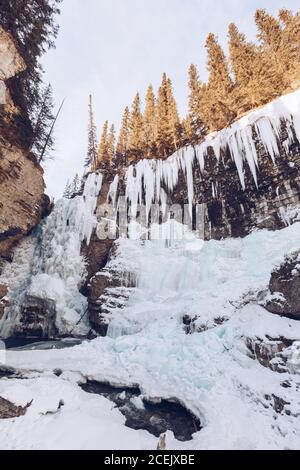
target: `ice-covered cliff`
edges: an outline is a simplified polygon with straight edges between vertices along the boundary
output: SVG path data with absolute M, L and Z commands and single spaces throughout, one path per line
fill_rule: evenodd
M 196 215 L 195 206 L 200 204 L 202 231 L 192 223 L 189 227 L 198 229 L 197 236 L 202 236 L 206 239 L 245 235 L 255 227 L 277 229 L 284 227 L 299 219 L 300 180 L 299 176 L 300 154 L 300 90 L 278 99 L 268 105 L 249 114 L 221 132 L 211 135 L 199 146 L 182 149 L 167 160 L 143 160 L 117 173 L 107 172 L 88 175 L 83 194 L 69 200 L 63 199 L 57 203 L 52 213 L 31 236 L 16 249 L 13 262 L 5 265 L 0 280 L 0 284 L 6 288 L 2 290 L 2 309 L 6 310 L 1 325 L 1 335 L 28 335 L 40 337 L 74 334 L 87 334 L 91 327 L 98 333 L 106 334 L 111 307 L 116 308 L 128 302 L 127 287 L 135 287 L 135 274 L 123 265 L 123 275 L 112 268 L 106 272 L 102 269 L 109 260 L 116 257 L 117 243 L 112 239 L 99 238 L 98 224 L 110 217 L 116 229 L 114 236 L 129 234 L 130 230 L 120 231 L 120 204 L 128 203 L 124 218 L 130 222 L 130 229 L 138 226 L 144 238 L 153 238 L 151 228 L 153 223 L 152 204 L 159 204 L 162 210 L 161 222 L 169 218 L 167 205 L 186 204 L 185 221 Z M 115 293 L 107 300 L 107 291 Z M 133 278 L 124 279 L 125 271 Z M 145 217 L 141 219 L 142 211 Z
M 0 375 L 10 375 L 10 380 L 0 380 L 0 395 L 22 409 L 31 403 L 22 420 L 0 421 L 3 448 L 14 446 L 21 448 L 117 448 L 121 441 L 124 448 L 153 449 L 158 444 L 151 427 L 139 426 L 144 413 L 162 432 L 167 431 L 167 449 L 298 449 L 300 439 L 299 414 L 300 330 L 297 311 L 292 319 L 271 313 L 270 302 L 277 298 L 273 286 L 283 283 L 281 272 L 293 272 L 293 286 L 299 283 L 298 259 L 294 256 L 288 268 L 275 269 L 289 253 L 300 249 L 299 167 L 300 161 L 300 92 L 296 92 L 248 115 L 228 129 L 210 137 L 197 148 L 184 149 L 166 161 L 144 160 L 116 174 L 110 172 L 94 173 L 87 176 L 83 195 L 59 201 L 49 217 L 16 249 L 12 262 L 6 262 L 0 280 L 7 288 L 2 300 L 5 306 L 0 332 L 2 336 L 31 336 L 37 339 L 75 335 L 85 339 L 81 345 L 64 351 L 7 351 L 5 368 L 0 368 Z M 185 407 L 197 421 L 190 441 L 183 444 L 170 429 L 168 421 L 157 415 L 154 404 L 175 403 Z M 197 202 L 205 208 L 203 233 L 191 225 L 176 219 L 176 210 L 165 211 L 167 203 L 181 206 L 187 203 L 187 219 L 194 214 Z M 151 214 L 151 203 L 160 203 L 163 213 L 155 222 Z M 109 226 L 122 236 L 116 239 L 100 238 Z M 85 423 L 84 432 L 70 432 L 78 424 Z M 107 399 L 110 393 L 119 405 L 119 411 Z M 120 212 L 125 201 L 130 205 L 125 214 Z M 86 394 L 97 391 L 101 396 Z M 27 427 L 33 430 L 29 437 Z
M 192 215 L 192 204 L 205 204 L 205 235 L 206 239 L 233 236 L 245 236 L 253 227 L 282 228 L 285 222 L 282 217 L 285 208 L 295 206 L 299 201 L 300 181 L 299 177 L 300 157 L 300 90 L 279 98 L 267 105 L 248 114 L 224 130 L 210 135 L 199 146 L 183 148 L 166 160 L 143 160 L 130 166 L 126 172 L 125 181 L 126 191 L 121 185 L 119 193 L 124 193 L 132 205 L 145 204 L 147 216 L 152 203 L 187 204 Z M 118 193 L 118 180 L 114 180 L 112 188 L 113 199 Z

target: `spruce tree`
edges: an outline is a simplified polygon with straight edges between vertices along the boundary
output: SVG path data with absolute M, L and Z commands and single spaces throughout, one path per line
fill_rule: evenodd
M 109 132 L 107 144 L 107 151 L 109 164 L 110 164 L 114 163 L 115 157 L 116 148 L 115 147 L 115 128 L 114 124 L 112 124 Z
M 236 112 L 233 108 L 232 99 L 233 83 L 229 73 L 227 61 L 223 50 L 219 44 L 215 35 L 209 34 L 206 43 L 206 47 L 208 54 L 208 61 L 207 65 L 209 74 L 208 84 L 203 93 L 202 105 L 203 107 L 203 117 L 206 125 L 212 130 L 219 130 L 231 123 L 236 116 Z
M 109 164 L 108 145 L 108 121 L 106 120 L 103 126 L 101 137 L 98 150 L 97 168 L 105 167 Z
M 300 13 L 294 14 L 290 11 L 285 9 L 279 10 L 279 17 L 283 26 L 282 35 L 282 46 L 277 54 L 282 65 L 287 84 L 295 87 L 299 86 L 300 74 L 300 56 L 299 52 L 300 48 Z
M 168 90 L 168 82 L 166 73 L 164 72 L 161 85 L 158 92 L 157 111 L 157 132 L 156 143 L 158 151 L 158 155 L 161 157 L 167 158 L 171 152 L 172 146 L 172 136 L 170 136 L 169 115 Z
M 116 153 L 116 158 L 118 162 L 118 165 L 126 165 L 127 161 L 127 157 L 129 138 L 129 128 L 130 112 L 128 107 L 126 107 L 124 112 L 123 115 L 121 127 L 117 144 Z
M 40 108 L 35 118 L 35 122 L 33 126 L 33 135 L 31 151 L 32 151 L 36 159 L 39 160 L 42 153 L 44 153 L 43 157 L 48 156 L 54 147 L 54 142 L 52 134 L 50 132 L 51 127 L 55 118 L 53 114 L 53 93 L 52 88 L 49 83 L 44 89 L 42 95 Z
M 180 142 L 180 133 L 181 135 L 180 120 L 176 102 L 173 93 L 171 78 L 167 78 L 167 92 L 168 114 L 168 120 L 169 130 L 171 145 L 172 152 L 179 149 Z
M 255 22 L 258 29 L 258 38 L 262 45 L 270 49 L 275 55 L 280 48 L 282 40 L 282 29 L 279 20 L 275 18 L 271 15 L 267 13 L 265 9 L 258 9 L 255 13 Z
M 203 85 L 200 80 L 197 68 L 194 64 L 191 64 L 189 71 L 189 96 L 188 109 L 189 107 L 188 115 L 183 123 L 183 127 L 185 136 L 185 140 L 189 138 L 191 143 L 198 143 L 202 139 L 206 132 L 205 126 L 202 119 L 202 105 L 201 100 L 203 92 Z
M 145 156 L 144 128 L 143 116 L 141 112 L 140 105 L 140 97 L 138 93 L 137 93 L 134 100 L 131 113 L 130 115 L 129 128 L 130 129 L 129 136 L 128 155 L 130 159 L 134 159 L 139 158 Z
M 73 179 L 71 187 L 72 189 L 72 195 L 74 196 L 78 194 L 80 192 L 81 188 L 81 181 L 79 176 L 78 173 L 76 173 Z
M 36 121 L 43 100 L 42 81 L 43 69 L 39 61 L 41 56 L 50 48 L 54 48 L 54 41 L 58 33 L 58 27 L 56 23 L 56 16 L 59 12 L 59 4 L 62 0 L 0 0 L 0 25 L 8 32 L 12 35 L 17 47 L 27 66 L 26 70 L 11 80 L 10 87 L 14 95 L 14 100 L 23 111 L 29 114 L 33 122 Z
M 65 188 L 63 193 L 63 197 L 67 199 L 70 199 L 71 195 L 71 184 L 69 180 L 68 180 Z
M 93 110 L 92 95 L 89 96 L 88 120 L 88 145 L 87 154 L 85 162 L 85 166 L 92 170 L 90 171 L 95 171 L 97 163 L 97 148 L 96 133 L 97 131 L 94 122 Z
M 233 22 L 229 27 L 229 45 L 230 61 L 235 81 L 235 88 L 233 94 L 235 109 L 241 114 L 273 99 L 282 91 L 282 78 L 275 67 L 268 63 L 268 59 L 265 55 L 262 49 L 251 43 L 247 42 L 245 35 L 239 32 L 235 24 Z
M 147 158 L 153 158 L 156 154 L 156 106 L 155 97 L 152 85 L 149 85 L 146 96 L 146 104 L 144 114 L 144 135 L 146 154 Z

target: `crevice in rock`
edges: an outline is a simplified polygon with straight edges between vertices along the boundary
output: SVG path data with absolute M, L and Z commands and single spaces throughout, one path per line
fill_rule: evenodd
M 107 383 L 101 383 L 94 381 L 89 381 L 79 386 L 86 392 L 100 395 L 112 401 L 120 411 L 126 418 L 125 426 L 137 430 L 145 430 L 157 437 L 169 430 L 173 432 L 176 439 L 180 441 L 187 441 L 192 440 L 193 434 L 201 430 L 201 422 L 193 413 L 186 408 L 176 399 L 170 399 L 170 400 L 158 398 L 154 399 L 148 399 L 142 396 L 139 386 L 127 387 L 115 387 Z

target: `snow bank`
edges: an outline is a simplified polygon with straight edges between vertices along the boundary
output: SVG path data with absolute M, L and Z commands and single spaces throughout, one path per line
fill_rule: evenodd
M 299 375 L 281 374 L 266 368 L 250 358 L 246 346 L 246 338 L 266 340 L 283 336 L 295 340 L 300 339 L 300 322 L 270 314 L 254 302 L 258 291 L 266 289 L 272 269 L 279 264 L 287 253 L 299 247 L 300 241 L 299 223 L 277 232 L 258 231 L 243 239 L 207 242 L 197 246 L 193 237 L 185 236 L 184 240 L 175 240 L 167 244 L 161 241 L 119 240 L 117 256 L 111 263 L 111 268 L 122 271 L 124 267 L 136 273 L 138 286 L 132 290 L 128 304 L 122 309 L 114 308 L 108 337 L 95 340 L 65 351 L 48 351 L 8 352 L 8 365 L 29 370 L 44 370 L 44 376 L 57 368 L 64 370 L 64 383 L 57 382 L 59 398 L 69 401 L 66 388 L 70 371 L 77 371 L 91 379 L 126 385 L 139 384 L 145 396 L 170 398 L 175 396 L 200 418 L 204 428 L 188 443 L 178 443 L 168 434 L 167 449 L 299 449 L 300 435 L 300 400 L 298 390 Z M 38 448 L 46 443 L 35 434 L 29 436 L 27 431 L 32 414 L 14 424 L 0 424 L 2 447 L 22 446 Z M 73 430 L 78 417 L 78 392 L 74 388 L 76 410 L 70 405 L 75 420 L 66 421 L 64 409 L 49 432 L 44 420 L 36 421 L 42 437 L 48 430 L 50 446 L 58 446 L 55 436 L 61 426 Z M 84 436 L 79 433 L 74 442 L 75 448 L 86 448 L 85 435 L 89 435 L 97 420 L 100 435 L 107 425 L 97 413 L 95 421 L 85 421 L 87 428 Z M 188 335 L 184 332 L 182 320 L 186 314 L 199 316 L 199 325 L 204 325 L 203 332 Z M 102 445 L 118 448 L 113 430 L 109 427 Z M 274 412 L 273 396 L 285 400 L 287 413 Z M 136 442 L 125 440 L 124 448 L 153 445 L 153 441 Z M 67 431 L 60 442 L 61 446 L 71 446 Z M 223 324 L 216 327 L 213 320 L 218 317 L 226 318 Z M 84 413 L 94 409 L 93 404 L 87 401 Z M 294 364 L 294 374 L 299 373 L 299 368 Z M 111 422 L 116 419 L 112 413 Z M 289 387 L 282 386 L 288 381 Z M 6 398 L 10 396 L 6 389 Z

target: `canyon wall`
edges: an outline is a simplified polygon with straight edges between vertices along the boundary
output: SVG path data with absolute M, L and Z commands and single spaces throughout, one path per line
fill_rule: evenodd
M 33 130 L 28 117 L 22 113 L 13 98 L 10 87 L 10 80 L 25 69 L 26 65 L 18 52 L 10 35 L 0 28 L 0 263 L 2 258 L 9 258 L 11 249 L 15 243 L 27 234 L 39 221 L 49 201 L 44 195 L 43 169 L 30 157 L 30 149 Z
M 14 246 L 28 234 L 39 222 L 44 214 L 46 214 L 49 206 L 49 199 L 44 194 L 43 168 L 35 161 L 30 152 L 33 132 L 29 117 L 19 108 L 16 91 L 18 83 L 18 75 L 26 69 L 26 65 L 17 50 L 11 36 L 0 27 L 0 274 L 5 262 L 12 259 Z M 4 313 L 4 309 L 8 305 L 7 294 L 10 286 L 0 283 L 0 320 Z M 14 79 L 14 83 L 12 87 L 12 79 Z

